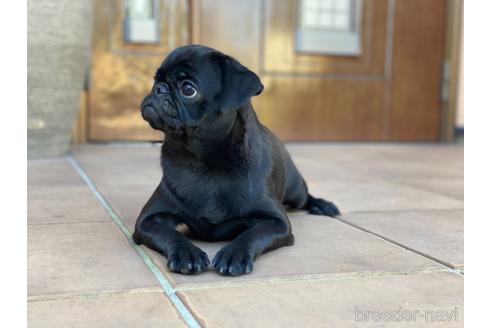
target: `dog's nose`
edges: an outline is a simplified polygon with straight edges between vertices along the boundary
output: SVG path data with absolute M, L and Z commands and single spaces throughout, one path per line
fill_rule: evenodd
M 160 84 L 159 86 L 158 84 L 157 90 L 156 90 L 158 94 L 165 94 L 169 92 L 169 89 L 167 85 L 165 84 Z

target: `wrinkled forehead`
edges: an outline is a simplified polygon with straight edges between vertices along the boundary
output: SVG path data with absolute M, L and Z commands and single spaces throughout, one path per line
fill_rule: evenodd
M 198 84 L 201 84 L 203 88 L 206 84 L 210 87 L 214 87 L 216 88 L 220 86 L 221 74 L 218 64 L 213 60 L 211 55 L 214 51 L 212 48 L 187 46 L 179 48 L 170 53 L 163 62 L 158 71 L 158 75 L 167 80 L 175 80 L 189 79 Z

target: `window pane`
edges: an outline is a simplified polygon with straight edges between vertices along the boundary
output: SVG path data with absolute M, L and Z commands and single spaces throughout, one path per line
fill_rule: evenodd
M 126 43 L 159 43 L 159 28 L 158 1 L 154 0 L 126 0 L 125 3 L 124 31 L 124 38 Z
M 339 55 L 361 55 L 360 36 L 360 18 L 362 7 L 362 0 L 299 0 L 299 24 L 296 37 L 296 50 L 300 52 L 317 53 Z

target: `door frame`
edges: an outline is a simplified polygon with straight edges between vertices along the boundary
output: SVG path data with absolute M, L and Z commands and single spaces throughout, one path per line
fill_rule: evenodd
M 441 126 L 440 141 L 445 142 L 453 142 L 455 139 L 456 123 L 456 119 L 459 103 L 458 103 L 460 95 L 463 91 L 459 89 L 460 87 L 460 81 L 464 78 L 461 73 L 461 66 L 463 62 L 463 55 L 462 51 L 463 47 L 463 12 L 464 0 L 447 0 L 447 8 L 445 34 L 446 32 L 445 57 L 445 61 L 443 71 L 443 91 L 441 115 Z

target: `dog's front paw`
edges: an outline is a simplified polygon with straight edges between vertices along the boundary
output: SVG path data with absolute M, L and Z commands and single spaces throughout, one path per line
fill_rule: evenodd
M 311 196 L 310 195 L 307 204 L 306 203 L 305 208 L 310 214 L 319 215 L 323 215 L 333 217 L 339 216 L 340 212 L 336 205 L 333 203 L 325 200 L 321 198 L 315 198 Z
M 212 262 L 212 265 L 217 272 L 222 275 L 238 276 L 244 274 L 250 273 L 253 269 L 254 256 L 244 248 L 237 246 L 233 244 L 229 244 L 222 248 L 215 256 Z
M 178 273 L 187 274 L 194 274 L 202 272 L 207 270 L 210 263 L 207 254 L 197 247 L 193 245 L 183 246 L 177 247 L 172 250 L 168 253 L 168 257 L 167 266 L 170 271 Z

